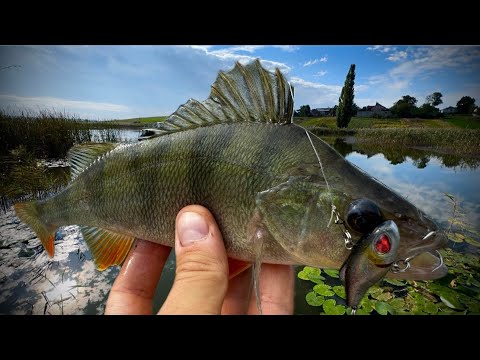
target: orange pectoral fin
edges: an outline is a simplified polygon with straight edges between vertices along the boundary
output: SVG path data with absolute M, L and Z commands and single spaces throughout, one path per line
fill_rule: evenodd
M 229 272 L 229 279 L 233 278 L 253 265 L 252 264 L 252 263 L 239 260 L 230 258 L 228 258 Z

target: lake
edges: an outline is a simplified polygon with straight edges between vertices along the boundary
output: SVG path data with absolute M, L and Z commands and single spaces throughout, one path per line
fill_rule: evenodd
M 0 216 L 0 314 L 102 314 L 107 296 L 112 283 L 120 270 L 116 267 L 100 272 L 95 269 L 91 256 L 76 226 L 64 227 L 57 232 L 54 262 L 50 261 L 33 233 L 13 215 L 10 210 Z M 453 211 L 452 202 L 445 194 L 451 194 L 459 201 L 465 214 L 464 218 L 476 231 L 480 231 L 480 192 L 478 188 L 480 181 L 479 159 L 453 157 L 448 154 L 437 154 L 424 149 L 400 149 L 363 146 L 351 138 L 324 138 L 348 160 L 396 191 L 431 216 L 439 223 L 446 227 Z M 155 296 L 155 307 L 159 308 L 163 302 L 173 281 L 175 268 L 174 259 L 172 255 L 167 263 Z M 318 309 L 307 305 L 304 297 L 311 289 L 311 283 L 296 279 L 295 314 L 318 314 Z M 134 130 L 120 131 L 117 137 L 127 141 L 135 141 L 140 131 Z M 464 243 L 450 243 L 457 250 L 467 251 L 478 256 L 478 248 Z M 303 269 L 297 266 L 297 272 Z

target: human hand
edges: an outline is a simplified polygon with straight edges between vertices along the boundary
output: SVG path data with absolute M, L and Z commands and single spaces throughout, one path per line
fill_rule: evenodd
M 158 314 L 258 314 L 254 292 L 251 288 L 251 267 L 229 281 L 229 272 L 228 261 L 221 233 L 211 213 L 204 207 L 197 205 L 188 205 L 177 214 L 175 238 L 176 274 L 173 286 Z M 111 289 L 106 306 L 105 314 L 152 314 L 153 298 L 162 270 L 172 248 L 142 240 L 137 240 L 135 247 L 131 251 Z M 262 264 L 260 276 L 260 294 L 263 314 L 293 314 L 294 274 L 292 266 L 282 265 Z

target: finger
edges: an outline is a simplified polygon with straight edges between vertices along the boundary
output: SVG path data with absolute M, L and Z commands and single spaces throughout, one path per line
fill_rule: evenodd
M 227 293 L 223 304 L 221 313 L 227 315 L 235 315 L 246 314 L 249 306 L 250 296 L 252 289 L 252 268 L 250 267 L 249 269 L 245 270 L 230 280 L 229 283 Z
M 260 293 L 262 312 L 265 315 L 271 314 L 284 315 L 293 314 L 294 304 L 294 271 L 292 266 L 286 265 L 262 264 L 260 275 Z M 248 314 L 258 314 L 255 295 L 253 291 L 252 294 L 249 306 Z
M 164 266 L 172 248 L 138 239 L 135 245 L 122 267 L 120 272 L 113 285 L 108 298 L 106 306 L 105 314 L 152 314 L 152 300 Z
M 159 313 L 164 314 L 220 314 L 221 309 L 228 285 L 228 266 L 227 257 L 221 233 L 211 213 L 204 207 L 197 205 L 191 205 L 182 209 L 177 216 L 176 223 L 175 251 L 176 257 L 176 274 L 173 287 Z

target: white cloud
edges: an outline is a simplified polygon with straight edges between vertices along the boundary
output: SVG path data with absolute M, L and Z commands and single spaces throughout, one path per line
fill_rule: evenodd
M 272 45 L 272 47 L 280 49 L 286 52 L 292 53 L 297 51 L 301 48 L 299 46 L 293 45 Z
M 394 52 L 388 57 L 386 58 L 389 60 L 395 62 L 405 59 L 407 56 L 407 52 L 405 51 L 397 51 L 399 52 Z
M 338 85 L 330 85 L 308 81 L 298 77 L 291 77 L 290 81 L 295 87 L 295 107 L 297 108 L 304 104 L 309 104 L 312 108 L 321 107 L 333 106 L 338 103 L 338 99 L 341 91 L 342 86 Z
M 374 45 L 376 46 L 368 47 L 367 46 L 367 50 L 374 51 L 378 51 L 383 53 L 387 53 L 396 50 L 396 47 L 393 47 L 389 45 Z
M 322 77 L 327 74 L 327 71 L 326 70 L 322 70 L 318 72 L 314 75 L 312 76 L 317 77 Z
M 318 63 L 322 62 L 326 62 L 328 61 L 327 56 L 324 56 L 324 57 L 317 59 L 306 61 L 307 62 L 303 63 L 303 67 L 311 66 Z
M 7 111 L 17 112 L 18 111 L 31 111 L 35 112 L 39 110 L 52 109 L 60 111 L 66 111 L 67 113 L 74 114 L 83 118 L 91 118 L 94 113 L 96 118 L 104 113 L 112 114 L 120 116 L 130 113 L 132 111 L 128 106 L 117 104 L 88 101 L 83 101 L 71 100 L 53 97 L 25 97 L 8 94 L 0 94 L 0 106 Z
M 412 46 L 405 50 L 397 51 L 394 47 L 385 52 L 385 47 L 381 46 L 373 47 L 367 49 L 388 53 L 388 59 L 399 63 L 385 73 L 371 76 L 367 78 L 367 84 L 374 88 L 380 89 L 376 92 L 379 102 L 388 107 L 408 92 L 417 98 L 420 105 L 427 94 L 416 94 L 412 86 L 417 83 L 419 79 L 424 80 L 446 70 L 460 72 L 469 72 L 473 74 L 480 70 L 480 46 L 448 45 L 441 45 L 439 46 Z M 449 89 L 436 88 L 431 91 L 440 91 L 444 93 L 444 106 L 455 106 L 456 102 L 461 96 L 457 98 L 458 94 L 449 97 Z M 477 85 L 469 91 L 469 94 L 480 94 L 480 89 Z
M 130 110 L 127 106 L 123 105 L 108 103 L 84 101 L 69 100 L 60 98 L 50 97 L 24 97 L 13 95 L 0 95 L 0 104 L 16 104 L 29 107 L 35 106 L 59 108 L 75 108 L 89 110 L 121 112 Z
M 187 46 L 191 48 L 202 51 L 208 56 L 214 57 L 223 61 L 234 62 L 238 61 L 243 64 L 253 61 L 259 57 L 244 54 L 240 54 L 237 52 L 247 52 L 252 53 L 256 50 L 265 47 L 263 46 L 248 46 L 238 46 L 228 47 L 221 49 L 215 50 L 211 50 L 208 48 L 195 46 L 197 47 Z M 291 71 L 291 67 L 284 63 L 260 58 L 262 65 L 268 70 L 273 70 L 278 67 L 283 73 L 287 73 Z

